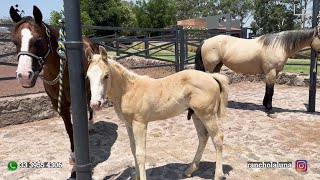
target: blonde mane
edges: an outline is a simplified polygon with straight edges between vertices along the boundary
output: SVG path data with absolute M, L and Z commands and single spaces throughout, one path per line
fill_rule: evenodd
M 110 58 L 107 58 L 107 64 L 111 69 L 114 68 L 118 69 L 120 73 L 131 79 L 135 79 L 139 77 L 141 77 L 141 75 L 139 75 L 130 70 L 126 68 L 122 65 L 116 61 Z M 96 62 L 97 63 L 102 62 L 100 63 L 105 63 L 105 61 L 100 54 L 94 54 L 92 57 L 92 62 Z

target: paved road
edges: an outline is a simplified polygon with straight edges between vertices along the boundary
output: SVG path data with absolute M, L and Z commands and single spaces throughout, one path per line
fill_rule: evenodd
M 243 82 L 236 84 L 232 84 L 230 92 L 228 114 L 226 120 L 219 123 L 224 133 L 224 139 L 223 168 L 227 179 L 311 179 L 320 179 L 320 90 L 317 95 L 317 112 L 312 114 L 306 112 L 305 105 L 308 101 L 308 88 L 276 85 L 274 99 L 275 118 L 268 117 L 263 111 L 264 107 L 260 104 L 264 94 L 264 83 L 255 83 Z M 24 180 L 28 179 L 37 180 L 66 179 L 72 166 L 68 164 L 69 150 L 69 144 L 62 120 L 57 117 L 51 119 L 25 124 L 6 127 L 0 129 L 0 172 L 5 180 Z M 186 119 L 186 113 L 165 121 L 153 122 L 149 124 L 147 143 L 147 169 L 148 179 L 183 179 L 182 174 L 193 157 L 196 150 L 197 142 L 196 132 L 192 122 Z M 107 108 L 95 115 L 95 133 L 90 136 L 91 150 L 93 166 L 93 179 L 128 179 L 133 172 L 133 159 L 129 146 L 129 142 L 124 124 L 120 122 L 112 108 Z M 208 142 L 200 167 L 191 179 L 209 179 L 213 177 L 215 163 L 215 152 L 211 141 Z M 64 167 L 57 169 L 19 169 L 12 172 L 7 170 L 6 163 L 11 160 L 15 160 L 20 162 L 29 161 L 39 161 L 62 162 Z M 293 162 L 293 168 L 271 169 L 251 169 L 247 167 L 247 161 L 272 161 Z M 294 169 L 294 162 L 299 159 L 308 160 L 308 171 L 300 173 Z

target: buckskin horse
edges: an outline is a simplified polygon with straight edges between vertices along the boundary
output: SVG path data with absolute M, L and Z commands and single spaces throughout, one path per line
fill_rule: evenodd
M 313 29 L 299 30 L 285 31 L 273 34 L 266 34 L 254 39 L 245 39 L 224 35 L 220 35 L 209 38 L 202 42 L 196 52 L 195 61 L 195 68 L 198 70 L 210 72 L 219 72 L 223 64 L 235 72 L 249 74 L 265 74 L 266 89 L 263 104 L 265 107 L 267 112 L 272 112 L 272 98 L 274 91 L 274 86 L 275 80 L 278 74 L 283 68 L 288 58 L 295 54 L 297 51 L 309 46 L 311 46 L 314 50 L 318 51 L 320 50 L 319 27 Z
M 16 46 L 17 52 L 18 66 L 16 72 L 16 76 L 22 87 L 29 88 L 34 87 L 39 74 L 43 69 L 44 88 L 50 99 L 54 108 L 57 109 L 58 99 L 58 93 L 59 89 L 58 84 L 54 79 L 58 79 L 57 76 L 59 72 L 59 56 L 56 51 L 58 44 L 57 40 L 59 35 L 58 31 L 54 28 L 48 25 L 42 21 L 42 12 L 35 6 L 33 6 L 33 18 L 29 16 L 22 18 L 11 5 L 10 11 L 10 15 L 15 25 L 12 31 L 13 41 Z M 71 163 L 74 163 L 75 159 L 74 154 L 73 129 L 71 121 L 70 110 L 71 101 L 70 96 L 70 90 L 68 70 L 67 64 L 66 63 L 63 72 L 63 92 L 61 102 L 61 116 L 64 122 L 66 130 L 70 140 L 71 150 Z M 98 46 L 93 43 L 89 38 L 83 37 L 83 49 L 89 49 L 95 52 L 98 52 Z M 88 104 L 90 99 L 90 91 L 88 81 L 86 81 Z M 84 61 L 84 71 L 86 71 L 88 67 L 87 59 L 85 54 L 83 61 Z M 93 116 L 93 112 L 91 108 L 89 108 L 90 116 L 89 114 L 89 120 L 92 124 Z M 73 171 L 70 177 L 75 178 L 75 172 Z
M 147 126 L 149 122 L 165 119 L 176 116 L 184 112 L 189 108 L 193 110 L 192 118 L 194 122 L 198 136 L 199 142 L 196 154 L 185 174 L 190 177 L 198 167 L 209 136 L 211 137 L 216 150 L 216 160 L 215 179 L 219 179 L 223 177 L 222 164 L 223 134 L 217 124 L 217 120 L 225 115 L 226 107 L 228 100 L 228 89 L 229 87 L 227 77 L 219 73 L 211 74 L 193 70 L 185 70 L 163 78 L 158 79 L 154 79 L 147 76 L 141 76 L 127 69 L 112 59 L 108 59 L 106 50 L 100 46 L 100 54 L 86 53 L 90 55 L 90 64 L 87 73 L 90 83 L 91 94 L 92 94 L 90 105 L 94 110 L 99 110 L 107 97 L 113 102 L 114 108 L 120 120 L 125 123 L 129 137 L 131 150 L 135 160 L 136 179 L 146 180 L 145 163 L 146 138 Z

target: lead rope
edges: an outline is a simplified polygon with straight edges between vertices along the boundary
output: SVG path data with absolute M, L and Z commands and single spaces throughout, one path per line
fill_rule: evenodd
M 59 22 L 62 26 L 59 30 L 58 46 L 57 51 L 57 52 L 60 58 L 59 77 L 59 86 L 58 103 L 58 107 L 57 112 L 58 110 L 59 115 L 61 115 L 61 102 L 63 91 L 63 77 L 64 63 L 66 62 L 67 58 L 66 54 L 65 41 L 66 41 L 65 34 L 65 30 L 64 26 L 65 20 L 64 14 L 64 10 L 62 7 L 61 14 L 61 19 L 60 17 Z

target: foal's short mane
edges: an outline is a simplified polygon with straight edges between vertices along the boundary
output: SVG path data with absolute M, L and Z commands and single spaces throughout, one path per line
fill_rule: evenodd
M 108 59 L 108 63 L 112 65 L 113 66 L 114 66 L 123 74 L 132 79 L 134 79 L 140 76 L 141 75 L 139 75 L 128 69 L 124 67 L 124 66 L 112 59 Z
M 303 30 L 299 30 L 285 31 L 273 34 L 267 34 L 263 35 L 259 38 L 259 42 L 263 44 L 263 46 L 268 47 L 275 47 L 278 45 L 283 46 L 286 51 L 290 50 L 295 49 L 302 43 L 307 40 L 312 38 L 314 34 L 314 29 L 307 29 Z
M 108 58 L 107 60 L 108 66 L 113 66 L 110 68 L 115 68 L 119 70 L 120 72 L 121 73 L 128 77 L 132 79 L 134 79 L 140 76 L 141 75 L 139 75 L 128 69 L 124 67 L 124 66 L 112 59 Z M 102 58 L 100 54 L 95 54 L 94 56 L 93 54 L 92 61 L 98 63 L 105 60 L 102 59 Z M 106 62 L 102 62 L 104 63 Z

